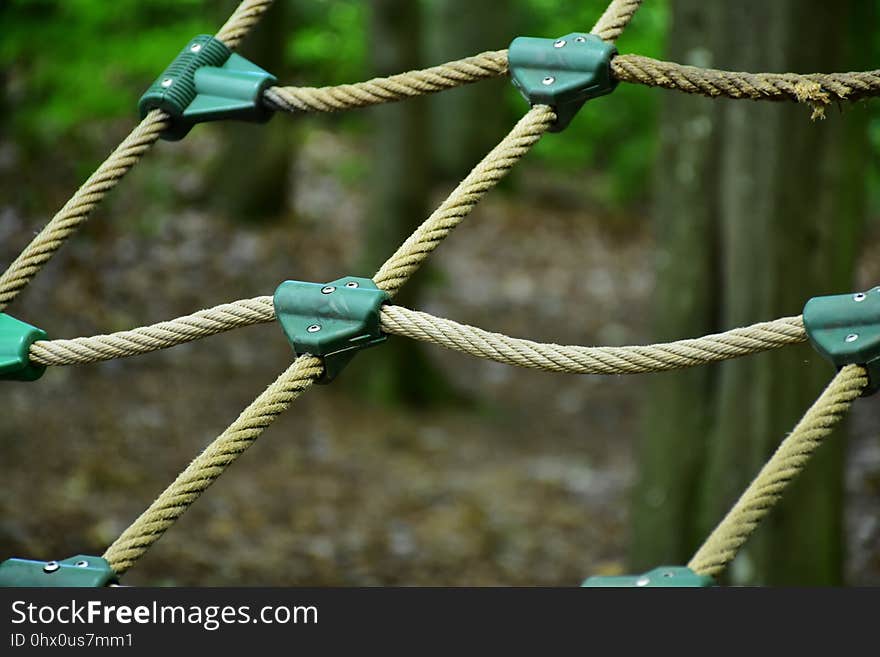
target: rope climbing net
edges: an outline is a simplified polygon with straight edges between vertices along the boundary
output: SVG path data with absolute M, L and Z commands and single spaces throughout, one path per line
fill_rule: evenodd
M 387 260 L 371 279 L 381 302 L 376 319 L 381 333 L 408 337 L 510 365 L 557 372 L 604 375 L 655 372 L 698 366 L 800 343 L 809 339 L 804 316 L 788 317 L 698 338 L 645 346 L 598 347 L 546 344 L 502 335 L 387 303 L 449 234 L 547 131 L 561 129 L 563 105 L 539 101 L 546 96 L 525 94 L 529 76 L 515 76 L 513 42 L 511 50 L 491 51 L 426 69 L 334 87 L 275 86 L 271 75 L 262 77 L 271 83 L 253 89 L 261 112 L 331 112 L 408 99 L 511 73 L 532 106 L 507 135 L 476 165 L 440 205 Z M 573 35 L 574 45 L 594 39 L 609 55 L 602 70 L 608 79 L 605 94 L 619 81 L 715 97 L 800 102 L 812 106 L 814 119 L 831 103 L 880 95 L 880 71 L 800 75 L 727 72 L 686 66 L 635 55 L 617 54 L 612 45 L 633 18 L 642 0 L 613 0 L 588 34 Z M 330 355 L 298 349 L 296 358 L 157 498 L 108 548 L 103 556 L 116 576 L 124 574 L 276 419 L 314 383 L 329 374 Z M 834 360 L 835 353 L 824 353 L 841 366 L 837 374 L 687 565 L 697 576 L 718 576 L 854 401 L 868 389 L 870 368 L 863 361 Z M 31 339 L 26 346 L 27 367 L 36 368 L 96 362 L 147 353 L 250 325 L 284 319 L 277 294 L 235 301 L 160 323 L 110 334 L 59 340 Z M 142 110 L 142 121 L 36 236 L 0 277 L 0 312 L 6 308 L 152 145 L 176 126 L 174 112 L 161 104 Z M 272 0 L 244 0 L 212 40 L 233 51 L 270 6 Z M 186 49 L 195 54 L 215 46 L 195 39 Z M 539 84 L 549 88 L 558 81 L 555 73 L 539 75 Z M 550 47 L 562 53 L 566 38 L 550 41 Z M 172 76 L 158 81 L 159 87 L 172 87 L 176 80 Z M 336 285 L 330 283 L 319 290 L 325 295 L 336 293 Z M 357 288 L 364 279 L 350 279 L 341 286 Z M 319 332 L 322 326 L 312 323 L 307 331 Z M 857 293 L 854 301 L 875 301 Z M 855 335 L 844 328 L 846 344 Z M 236 62 L 236 70 L 250 70 Z M 562 66 L 560 76 L 571 73 Z

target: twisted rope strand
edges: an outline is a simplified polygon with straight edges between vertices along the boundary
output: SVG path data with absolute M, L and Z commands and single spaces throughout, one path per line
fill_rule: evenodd
M 234 50 L 262 17 L 275 0 L 243 0 L 214 37 L 225 43 L 229 48 Z
M 248 448 L 275 419 L 321 375 L 323 368 L 320 359 L 306 355 L 298 358 L 260 395 L 251 403 L 229 427 L 209 445 L 109 547 L 103 556 L 117 574 L 123 574 L 134 564 L 226 469 Z
M 489 190 L 493 188 L 530 149 L 552 125 L 556 118 L 553 110 L 548 106 L 536 105 L 527 112 L 511 131 L 465 178 L 431 216 L 422 223 L 414 232 L 382 266 L 373 278 L 377 286 L 393 296 L 434 250 L 467 215 Z
M 0 277 L 0 312 L 6 307 L 40 270 L 63 244 L 88 218 L 91 212 L 141 158 L 158 139 L 160 135 L 169 125 L 167 115 L 159 110 L 152 110 L 85 182 L 42 230 L 38 233 Z
M 245 299 L 199 311 L 193 314 L 148 326 L 110 334 L 70 339 L 37 341 L 32 344 L 29 351 L 30 360 L 38 364 L 52 366 L 90 363 L 132 356 L 167 348 L 237 328 L 275 320 L 275 314 L 271 295 Z
M 664 344 L 617 347 L 586 347 L 539 343 L 490 332 L 398 306 L 385 305 L 381 312 L 381 325 L 384 332 L 427 342 L 482 358 L 517 366 L 549 371 L 583 374 L 629 374 L 664 371 L 710 363 L 803 342 L 806 338 L 801 316 L 788 317 L 716 334 Z M 30 358 L 34 363 L 53 366 L 89 363 L 131 356 L 163 349 L 233 329 L 275 320 L 272 296 L 262 296 L 221 305 L 186 316 L 152 325 L 110 334 L 64 340 L 37 341 L 30 347 Z
M 619 55 L 612 60 L 611 65 L 614 77 L 622 81 L 675 90 L 712 97 L 778 101 L 791 100 L 809 104 L 819 110 L 833 101 L 852 101 L 880 94 L 880 70 L 859 72 L 799 74 L 791 73 L 755 73 L 726 71 L 687 66 L 636 55 Z
M 502 76 L 507 73 L 507 50 L 480 53 L 474 56 L 440 65 L 423 70 L 411 71 L 387 77 L 378 77 L 364 82 L 326 87 L 272 87 L 265 92 L 263 99 L 265 104 L 272 109 L 290 112 L 332 112 L 395 101 L 445 90 L 485 79 Z
M 855 399 L 859 397 L 868 382 L 866 370 L 859 365 L 848 365 L 840 371 L 779 447 L 729 512 L 696 553 L 687 566 L 697 573 L 712 576 L 719 574 L 733 558 L 764 517 L 780 499 L 786 487 L 805 467 L 810 457 L 848 410 Z
M 613 42 L 621 35 L 641 5 L 642 0 L 613 0 L 593 27 L 591 32 L 606 41 Z
M 710 363 L 751 354 L 805 341 L 806 337 L 801 317 L 788 317 L 712 335 L 663 344 L 617 347 L 586 347 L 539 343 L 490 332 L 398 306 L 383 306 L 381 315 L 383 331 L 433 343 L 443 347 L 505 364 L 548 371 L 584 374 L 630 374 L 665 371 Z

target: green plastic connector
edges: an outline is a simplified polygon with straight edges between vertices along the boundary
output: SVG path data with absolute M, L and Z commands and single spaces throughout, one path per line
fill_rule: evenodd
M 4 313 L 0 313 L 0 380 L 33 381 L 40 378 L 45 370 L 45 366 L 32 363 L 29 356 L 29 349 L 32 343 L 38 340 L 44 340 L 48 337 L 45 331 L 21 321 Z
M 86 587 L 95 588 L 104 587 L 117 582 L 118 578 L 106 560 L 100 557 L 88 555 L 77 555 L 64 560 L 46 562 L 15 558 L 6 559 L 0 566 L 0 587 Z
M 817 297 L 808 300 L 803 311 L 803 321 L 808 336 L 815 349 L 839 369 L 848 364 L 860 364 L 868 371 L 869 383 L 863 392 L 863 397 L 872 394 L 880 388 L 880 285 L 867 292 Z
M 641 575 L 627 576 L 596 576 L 588 578 L 582 583 L 582 587 L 625 588 L 629 587 L 638 588 L 664 587 L 668 588 L 689 587 L 710 587 L 716 585 L 711 577 L 697 574 L 687 567 L 677 566 L 669 566 L 657 568 Z
M 387 293 L 377 288 L 374 282 L 366 278 L 347 277 L 325 284 L 288 280 L 279 285 L 273 298 L 276 315 L 288 339 L 297 355 L 309 354 L 323 358 L 325 374 L 317 383 L 330 383 L 359 350 L 385 342 L 386 336 L 381 332 L 379 312 L 381 305 L 389 298 Z
M 275 77 L 246 59 L 234 53 L 222 42 L 209 35 L 198 35 L 191 40 L 140 99 L 138 107 L 142 119 L 153 109 L 161 109 L 170 115 L 171 125 L 161 136 L 168 140 L 181 140 L 196 123 L 227 119 L 261 122 L 267 121 L 273 113 L 261 103 L 264 90 L 276 81 Z
M 618 53 L 613 44 L 607 43 L 595 35 L 584 33 L 573 33 L 557 39 L 516 37 L 509 46 L 508 59 L 511 78 L 513 83 L 531 105 L 543 104 L 553 106 L 558 117 L 551 131 L 558 132 L 564 129 L 578 112 L 586 100 L 610 93 L 618 85 L 611 73 L 610 61 Z

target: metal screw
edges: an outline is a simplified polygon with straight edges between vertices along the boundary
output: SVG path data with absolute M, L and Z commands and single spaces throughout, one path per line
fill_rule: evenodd
M 330 294 L 332 293 L 337 289 L 333 286 L 328 286 L 330 285 L 323 287 L 321 291 L 324 294 Z
M 583 43 L 586 41 L 586 37 L 582 36 L 577 36 L 576 38 L 575 36 L 575 41 L 579 43 Z
M 635 581 L 636 586 L 642 587 L 647 585 L 650 583 L 650 579 L 647 577 L 642 577 Z
M 309 333 L 313 333 L 317 332 L 321 330 L 322 326 L 317 324 L 313 324 L 309 326 L 308 325 L 307 330 Z
M 75 563 L 75 566 L 81 568 L 87 568 L 89 564 L 88 562 L 84 560 L 80 560 Z
M 551 76 L 546 76 L 548 77 L 543 78 L 542 83 L 543 84 L 547 86 L 552 85 L 555 81 L 555 77 Z
M 195 43 L 190 48 L 191 52 L 197 53 L 198 52 L 202 49 L 202 45 L 199 43 Z
M 350 288 L 358 288 L 359 286 L 358 282 L 354 281 L 350 281 L 345 284 L 345 287 Z
M 46 573 L 52 573 L 60 569 L 60 564 L 56 561 L 51 561 L 44 564 L 43 571 Z
M 859 339 L 859 335 L 855 333 L 849 333 L 845 338 L 845 342 L 850 343 L 855 341 Z
M 554 42 L 554 47 L 557 48 L 561 48 L 565 46 L 566 45 L 566 41 L 564 39 L 560 39 Z
M 162 80 L 161 85 L 163 88 L 167 88 L 171 86 L 173 83 L 173 79 L 171 78 L 166 78 Z
M 864 293 L 857 293 L 853 295 L 853 300 L 857 302 L 861 302 L 865 300 L 866 296 Z

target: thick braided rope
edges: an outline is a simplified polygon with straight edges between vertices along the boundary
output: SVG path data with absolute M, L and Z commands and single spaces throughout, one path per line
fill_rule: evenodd
M 30 360 L 37 364 L 53 366 L 90 363 L 132 356 L 167 348 L 233 329 L 274 320 L 275 314 L 271 295 L 221 305 L 168 321 L 117 333 L 63 340 L 37 341 L 32 344 L 29 351 Z
M 230 49 L 235 49 L 266 12 L 274 0 L 243 0 L 214 37 L 224 42 Z
M 507 49 L 486 52 L 426 69 L 406 72 L 386 77 L 378 77 L 364 82 L 325 87 L 272 87 L 264 93 L 264 102 L 270 109 L 291 112 L 332 112 L 390 102 L 441 91 L 487 79 L 505 75 L 508 71 Z M 592 29 L 592 33 L 607 41 L 614 41 L 626 27 L 641 4 L 642 0 L 613 0 Z
M 590 32 L 598 36 L 605 41 L 614 42 L 622 33 L 627 26 L 642 3 L 642 0 L 613 0 L 608 6 Z
M 612 60 L 612 73 L 618 80 L 714 97 L 726 97 L 736 99 L 769 100 L 779 101 L 790 100 L 807 103 L 819 110 L 834 100 L 850 101 L 880 94 L 880 70 L 859 72 L 799 74 L 789 73 L 756 73 L 724 71 L 687 66 L 636 55 L 619 55 Z
M 489 78 L 498 77 L 507 73 L 507 50 L 482 52 L 477 55 L 426 69 L 406 72 L 386 77 L 378 77 L 364 82 L 326 87 L 272 87 L 265 92 L 263 99 L 265 104 L 272 109 L 290 112 L 331 112 L 395 101 L 445 90 Z
M 6 307 L 79 226 L 86 221 L 92 211 L 158 139 L 160 135 L 168 126 L 167 115 L 159 110 L 152 110 L 85 182 L 42 230 L 34 238 L 0 277 L 0 311 Z
M 487 191 L 494 187 L 506 174 L 529 150 L 552 125 L 555 120 L 555 113 L 549 106 L 536 105 L 527 112 L 511 131 L 465 178 L 429 218 L 424 221 L 382 266 L 373 278 L 377 286 L 393 296 L 444 238 L 466 217 Z
M 156 141 L 169 124 L 167 114 L 159 110 L 152 110 L 73 195 L 61 209 L 37 235 L 0 277 L 0 312 L 6 307 L 52 257 L 69 237 L 87 220 L 92 211 L 142 157 Z M 268 7 L 273 0 L 244 0 L 215 37 L 234 49 Z
M 721 572 L 756 528 L 758 524 L 781 497 L 786 486 L 803 470 L 812 454 L 848 410 L 854 400 L 859 397 L 868 380 L 864 367 L 850 364 L 841 370 L 780 446 L 732 508 L 689 562 L 688 567 L 697 573 L 714 576 Z
M 557 372 L 588 374 L 629 374 L 663 371 L 711 363 L 803 342 L 806 338 L 801 316 L 789 317 L 699 338 L 646 346 L 602 347 L 568 346 L 533 342 L 490 332 L 398 306 L 387 305 L 382 307 L 381 324 L 384 332 L 429 342 L 454 350 L 512 365 Z M 272 296 L 262 296 L 221 305 L 186 316 L 152 325 L 106 335 L 62 340 L 37 341 L 30 348 L 31 362 L 54 366 L 89 363 L 126 357 L 152 352 L 245 326 L 273 321 L 275 317 Z
M 323 368 L 320 359 L 306 355 L 298 358 L 260 395 L 255 399 L 227 429 L 208 446 L 107 550 L 103 556 L 118 575 L 126 572 L 135 562 L 186 510 L 261 434 L 279 415 L 321 375 Z
M 429 342 L 478 357 L 516 366 L 549 371 L 584 374 L 630 374 L 665 371 L 710 363 L 804 342 L 806 338 L 801 317 L 789 317 L 703 337 L 662 344 L 616 347 L 587 347 L 539 343 L 490 332 L 398 306 L 384 306 L 381 311 L 382 327 L 386 332 Z

